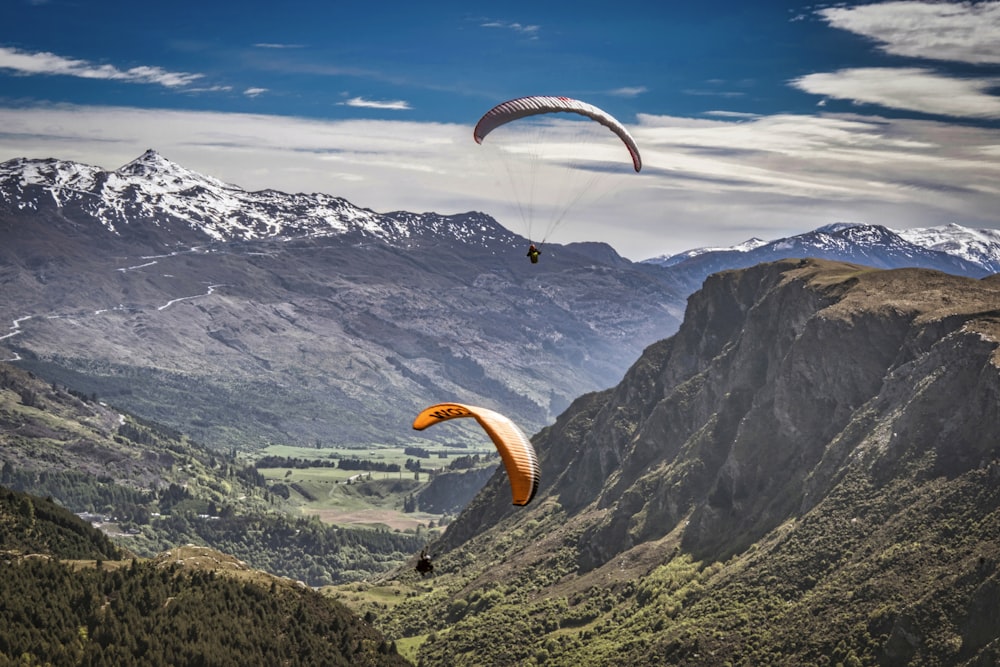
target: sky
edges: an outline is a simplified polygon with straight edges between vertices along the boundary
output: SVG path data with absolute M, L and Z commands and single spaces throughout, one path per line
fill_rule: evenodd
M 801 233 L 832 222 L 864 222 L 899 229 L 952 224 L 1000 229 L 1000 2 L 886 2 L 821 4 L 787 1 L 720 0 L 695 3 L 563 0 L 493 3 L 306 0 L 224 2 L 85 0 L 3 0 L 0 4 L 0 159 L 53 157 L 116 170 L 151 147 L 174 163 L 247 189 L 331 194 L 376 211 L 486 212 L 520 235 L 538 237 L 539 221 L 558 222 L 547 242 L 604 241 L 632 260 Z M 479 118 L 499 102 L 526 95 L 558 95 L 586 101 L 624 124 L 642 153 L 643 170 L 635 174 L 626 151 L 607 129 L 556 113 L 554 135 L 513 122 L 505 146 L 498 131 L 477 145 L 471 133 Z M 515 178 L 529 173 L 522 148 L 555 145 L 541 157 L 529 196 L 517 193 Z

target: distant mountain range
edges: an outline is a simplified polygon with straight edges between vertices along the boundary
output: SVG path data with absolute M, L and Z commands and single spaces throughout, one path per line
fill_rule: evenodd
M 149 150 L 114 172 L 63 160 L 16 159 L 0 164 L 0 320 L 0 356 L 62 383 L 177 428 L 217 447 L 257 447 L 270 442 L 373 443 L 414 439 L 408 426 L 413 414 L 431 401 L 454 400 L 484 404 L 512 415 L 531 433 L 549 423 L 578 395 L 615 384 L 646 346 L 676 332 L 688 297 L 712 273 L 787 257 L 812 256 L 884 267 L 913 266 L 980 278 L 1000 265 L 997 236 L 954 226 L 897 233 L 874 225 L 831 225 L 800 236 L 724 249 L 703 249 L 639 263 L 626 260 L 604 243 L 549 244 L 538 266 L 523 257 L 527 242 L 484 213 L 378 213 L 330 195 L 252 192 L 188 170 Z M 426 437 L 479 437 L 459 428 Z
M 404 212 L 381 214 L 354 206 L 342 198 L 321 194 L 288 194 L 272 190 L 252 192 L 188 170 L 150 149 L 135 160 L 114 171 L 57 159 L 37 160 L 20 158 L 0 163 L 0 204 L 8 215 L 39 213 L 54 207 L 63 211 L 66 219 L 101 227 L 120 239 L 170 247 L 190 243 L 225 242 L 353 235 L 380 240 L 402 248 L 422 238 L 452 237 L 479 247 L 513 243 L 517 237 L 483 214 L 458 216 L 418 215 Z
M 938 227 L 893 230 L 877 225 L 853 223 L 834 223 L 802 234 L 770 241 L 753 238 L 737 246 L 719 248 L 709 247 L 695 249 L 674 255 L 649 259 L 644 262 L 673 270 L 692 291 L 698 288 L 707 276 L 717 271 L 751 266 L 780 259 L 808 257 L 858 263 L 877 268 L 928 268 L 953 274 L 979 278 L 1000 271 L 1000 230 L 986 229 L 972 229 L 953 224 Z
M 114 172 L 60 160 L 13 160 L 0 165 L 0 315 L 6 324 L 1 355 L 52 379 L 188 433 L 213 446 L 252 448 L 271 442 L 373 444 L 413 440 L 412 417 L 426 405 L 446 399 L 481 404 L 512 414 L 530 432 L 549 422 L 579 394 L 612 385 L 645 346 L 677 329 L 685 298 L 660 268 L 628 262 L 604 244 L 548 245 L 538 266 L 523 257 L 528 243 L 485 214 L 375 213 L 329 195 L 247 191 L 192 172 L 151 151 Z M 458 427 L 427 436 L 437 439 L 482 437 L 469 428 Z

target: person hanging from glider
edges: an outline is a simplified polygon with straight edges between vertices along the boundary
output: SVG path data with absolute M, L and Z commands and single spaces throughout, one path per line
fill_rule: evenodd
M 504 415 L 485 408 L 455 403 L 441 403 L 426 408 L 414 419 L 413 426 L 414 430 L 420 430 L 449 419 L 468 417 L 474 418 L 487 433 L 496 447 L 506 470 L 511 488 L 513 505 L 525 506 L 531 501 L 538 489 L 540 474 L 540 470 L 537 455 L 531 442 L 516 424 Z
M 529 248 L 526 254 L 530 259 L 531 263 L 538 263 L 539 257 L 542 251 L 539 249 L 532 243 Z
M 415 570 L 423 577 L 429 574 L 433 574 L 434 567 L 429 554 L 427 554 L 426 549 L 422 549 L 416 565 Z

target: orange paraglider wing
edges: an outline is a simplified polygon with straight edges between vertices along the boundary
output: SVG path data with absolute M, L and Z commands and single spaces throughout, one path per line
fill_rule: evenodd
M 511 486 L 513 504 L 523 506 L 529 503 L 537 491 L 540 475 L 540 469 L 536 453 L 530 441 L 520 428 L 504 415 L 485 408 L 455 403 L 441 403 L 426 408 L 414 419 L 413 429 L 422 430 L 434 424 L 451 419 L 469 417 L 475 418 L 492 440 L 498 451 L 504 464 Z

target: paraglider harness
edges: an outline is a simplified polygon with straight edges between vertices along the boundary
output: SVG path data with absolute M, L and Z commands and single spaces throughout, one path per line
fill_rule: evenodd
M 529 247 L 527 255 L 530 259 L 531 263 L 537 263 L 541 254 L 541 250 L 532 243 Z
M 423 549 L 420 554 L 419 558 L 415 567 L 415 570 L 420 573 L 422 577 L 426 576 L 428 574 L 433 574 L 433 564 L 430 555 L 426 554 L 426 549 Z

